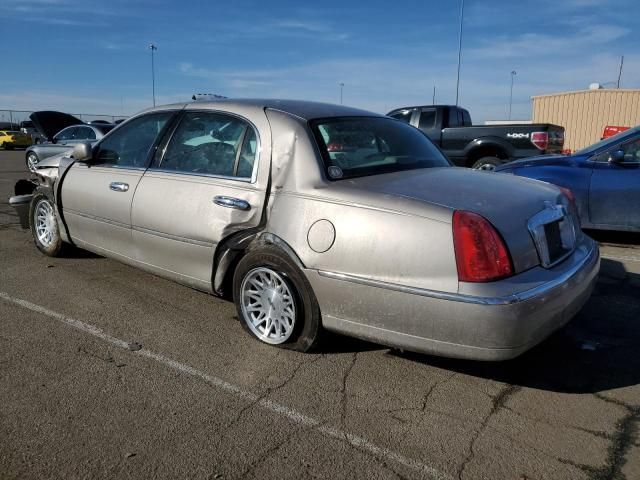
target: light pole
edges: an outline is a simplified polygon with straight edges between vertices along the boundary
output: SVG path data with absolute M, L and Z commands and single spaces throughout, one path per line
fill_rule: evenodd
M 509 113 L 508 120 L 511 120 L 512 110 L 512 101 L 513 93 L 514 77 L 516 76 L 517 72 L 513 69 L 510 74 L 511 74 L 510 98 L 509 103 Z
M 340 89 L 340 103 L 342 106 L 343 102 L 343 91 L 344 83 L 340 82 L 342 83 L 339 83 Z
M 153 104 L 154 108 L 156 106 L 155 97 L 155 81 L 154 60 L 154 51 L 158 50 L 157 49 L 157 46 L 152 43 L 148 47 L 151 51 L 151 59 L 152 81 L 152 88 Z
M 464 0 L 461 0 L 460 16 L 459 25 L 459 38 L 458 61 L 457 71 L 456 94 L 456 106 L 458 106 L 459 96 L 459 88 L 460 76 L 461 62 L 462 40 L 463 17 L 464 11 Z

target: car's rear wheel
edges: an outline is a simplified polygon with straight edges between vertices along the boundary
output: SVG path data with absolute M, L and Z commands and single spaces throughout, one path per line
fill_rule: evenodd
M 239 318 L 244 329 L 257 339 L 267 344 L 299 351 L 307 351 L 314 347 L 319 337 L 321 323 L 319 306 L 309 283 L 303 273 L 292 260 L 277 247 L 266 246 L 251 251 L 240 260 L 234 273 L 233 284 L 234 299 Z
M 36 166 L 39 161 L 37 154 L 33 152 L 29 152 L 27 155 L 26 164 L 27 162 L 27 167 L 31 172 L 35 172 L 36 170 Z
M 498 166 L 506 162 L 498 157 L 488 156 L 487 157 L 483 157 L 479 159 L 473 163 L 472 168 L 477 170 L 492 171 Z
M 33 238 L 37 248 L 46 255 L 54 257 L 61 256 L 63 249 L 63 243 L 56 217 L 53 203 L 44 195 L 40 193 L 34 196 L 30 205 L 30 225 Z

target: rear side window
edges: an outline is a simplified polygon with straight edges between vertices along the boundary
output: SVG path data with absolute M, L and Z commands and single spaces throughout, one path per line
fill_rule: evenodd
M 91 128 L 87 127 L 79 127 L 78 130 L 75 135 L 75 139 L 80 140 L 95 140 L 96 138 L 95 132 Z
M 133 120 L 119 129 L 99 143 L 99 147 L 94 164 L 127 168 L 142 168 L 146 167 L 149 152 L 168 121 L 172 116 L 174 112 L 161 112 L 141 116 Z
M 450 166 L 449 162 L 422 132 L 410 126 L 382 117 L 339 117 L 312 121 L 311 127 L 321 151 L 327 176 L 333 180 L 413 169 Z
M 189 173 L 233 177 L 248 178 L 252 176 L 257 150 L 257 137 L 253 128 L 246 122 L 236 117 L 223 114 L 202 112 L 189 112 L 184 115 L 172 137 L 160 165 L 160 169 Z
M 61 140 L 71 140 L 75 138 L 75 134 L 78 128 L 76 127 L 69 127 L 62 130 L 55 136 L 56 140 L 60 141 Z

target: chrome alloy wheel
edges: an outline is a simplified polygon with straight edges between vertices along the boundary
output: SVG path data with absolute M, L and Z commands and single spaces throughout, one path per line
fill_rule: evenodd
M 488 163 L 484 163 L 486 164 L 482 164 L 476 167 L 477 170 L 490 171 L 494 171 L 496 167 L 495 165 Z
M 281 344 L 288 340 L 292 334 L 295 326 L 296 308 L 292 293 L 288 285 L 282 276 L 269 268 L 261 267 L 249 271 L 243 280 L 240 288 L 241 298 L 241 308 L 245 321 L 253 333 L 261 340 L 270 344 Z
M 39 241 L 46 249 L 53 244 L 58 233 L 53 208 L 49 201 L 43 199 L 38 202 L 35 209 L 35 218 L 36 234 Z
M 27 158 L 28 169 L 32 172 L 36 172 L 36 166 L 39 161 L 37 155 L 33 153 L 30 153 Z

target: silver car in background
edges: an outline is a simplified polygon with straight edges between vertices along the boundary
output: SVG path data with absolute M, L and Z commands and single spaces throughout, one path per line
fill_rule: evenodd
M 93 146 L 81 143 L 57 167 L 39 170 L 40 185 L 32 194 L 10 199 L 18 208 L 27 206 L 35 245 L 46 255 L 59 256 L 70 243 L 212 294 L 233 298 L 243 328 L 261 342 L 304 352 L 316 345 L 322 328 L 408 350 L 467 359 L 502 360 L 520 355 L 569 321 L 589 298 L 600 267 L 598 244 L 579 230 L 574 206 L 559 189 L 547 183 L 453 167 L 422 132 L 395 119 L 347 107 L 300 101 L 254 100 L 224 100 L 157 107 L 134 116 Z
M 28 170 L 34 172 L 38 163 L 49 157 L 72 151 L 75 144 L 86 142 L 96 142 L 106 135 L 115 125 L 107 123 L 86 124 L 74 116 L 60 112 L 44 111 L 42 112 L 35 112 L 30 116 L 31 120 L 41 136 L 45 141 L 31 146 L 26 150 L 25 159 Z

